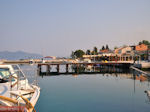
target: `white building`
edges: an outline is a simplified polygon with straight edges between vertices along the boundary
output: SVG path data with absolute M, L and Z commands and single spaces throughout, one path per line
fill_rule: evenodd
M 132 47 L 128 46 L 124 47 L 122 47 L 115 49 L 114 53 L 115 52 L 117 54 L 130 54 L 132 51 Z

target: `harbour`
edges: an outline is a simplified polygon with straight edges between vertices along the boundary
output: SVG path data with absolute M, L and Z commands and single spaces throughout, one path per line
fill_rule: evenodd
M 129 69 L 128 71 L 120 73 L 109 73 L 105 71 L 104 73 L 88 74 L 74 74 L 44 75 L 39 75 L 38 78 L 39 84 L 42 89 L 41 91 L 41 95 L 39 100 L 37 103 L 36 110 L 43 111 L 53 111 L 57 112 L 62 111 L 68 112 L 71 111 L 75 112 L 76 111 L 82 112 L 83 111 L 91 112 L 92 111 L 97 112 L 101 111 L 114 112 L 119 111 L 124 112 L 128 111 L 129 112 L 135 112 L 148 111 L 149 109 L 149 100 L 147 96 L 143 91 L 148 90 L 149 86 L 149 78 L 147 77 L 144 78 L 137 73 L 133 74 Z
M 149 110 L 150 100 L 148 94 L 144 92 L 149 90 L 149 85 L 150 79 L 149 75 L 145 72 L 137 68 L 131 67 L 134 65 L 130 63 L 106 62 L 99 62 L 85 63 L 52 63 L 20 64 L 20 67 L 26 75 L 29 80 L 29 82 L 33 82 L 33 78 L 36 78 L 38 85 L 41 89 L 41 93 L 38 101 L 34 108 L 37 111 L 56 111 L 54 112 L 65 111 L 63 112 L 72 111 L 74 112 L 79 111 L 85 111 L 90 112 L 92 111 L 97 112 L 101 111 L 114 112 L 119 111 L 124 112 L 128 111 L 129 112 L 138 112 L 145 111 Z M 88 106 L 90 108 L 84 108 Z M 109 105 L 109 109 L 107 108 Z M 41 68 L 41 73 L 40 71 Z
M 145 91 L 150 89 L 149 88 L 150 78 L 146 75 L 142 75 L 142 73 L 138 71 L 133 71 L 129 68 L 121 70 L 121 68 L 114 67 L 113 70 L 115 71 L 110 73 L 108 67 L 107 69 L 106 67 L 104 72 L 97 72 L 96 73 L 97 69 L 95 69 L 95 72 L 91 72 L 90 74 L 86 73 L 71 73 L 73 74 L 61 73 L 57 74 L 53 73 L 49 74 L 43 74 L 42 71 L 39 75 L 37 68 L 37 65 L 24 65 L 21 67 L 25 70 L 24 68 L 32 68 L 34 71 L 38 76 L 38 81 L 39 85 L 42 89 L 40 98 L 36 105 L 35 109 L 39 111 L 53 111 L 57 112 L 62 111 L 68 112 L 71 111 L 75 112 L 76 111 L 82 112 L 83 111 L 91 112 L 92 111 L 97 112 L 101 111 L 114 112 L 119 111 L 124 112 L 128 111 L 129 112 L 135 112 L 148 111 L 149 109 L 149 101 L 150 101 Z M 46 69 L 47 64 L 41 65 Z M 60 69 L 64 66 L 59 65 Z M 101 67 L 101 71 L 104 70 L 104 65 L 102 69 Z M 54 68 L 57 67 L 57 63 L 56 66 L 54 63 Z M 65 66 L 63 69 L 64 69 L 65 72 Z M 85 107 L 89 107 L 90 108 L 85 108 Z M 40 109 L 39 107 L 40 104 Z
M 32 106 L 32 101 L 26 100 L 30 105 L 31 108 L 29 108 L 27 103 L 25 107 L 22 107 L 28 109 L 32 111 L 52 111 L 59 112 L 61 111 L 66 112 L 70 112 L 70 111 L 74 112 L 78 111 L 81 112 L 85 111 L 90 112 L 92 111 L 97 112 L 101 111 L 114 112 L 119 111 L 124 112 L 128 111 L 129 112 L 135 112 L 148 111 L 150 108 L 150 90 L 149 92 L 150 73 L 143 70 L 143 66 L 149 70 L 149 61 L 144 61 L 146 62 L 141 61 L 141 57 L 137 56 L 123 56 L 123 57 L 112 55 L 84 55 L 79 58 L 54 58 L 50 56 L 47 56 L 40 59 L 12 60 L 1 60 L 1 66 L 9 65 L 10 66 L 14 66 L 19 65 L 22 70 L 26 75 L 26 79 L 28 79 L 29 83 L 34 84 L 41 88 L 38 93 L 38 97 L 36 100 L 36 105 Z M 18 77 L 14 76 L 18 81 L 9 86 L 15 86 L 19 89 L 19 74 Z M 33 90 L 26 90 L 29 92 L 22 93 L 22 95 L 31 94 Z M 19 96 L 21 95 L 14 93 L 10 95 Z M 17 99 L 15 99 L 15 102 L 21 102 Z M 0 97 L 0 101 L 3 100 L 3 97 Z M 16 91 L 22 91 L 21 89 Z M 3 74 L 3 71 L 0 73 Z M 109 105 L 109 109 L 107 108 Z
M 150 0 L 67 0 L 42 0 L 36 1 L 26 0 L 22 1 L 18 0 L 9 1 L 5 0 L 0 0 L 0 74 L 0 112 L 149 112 L 150 110 L 150 28 Z

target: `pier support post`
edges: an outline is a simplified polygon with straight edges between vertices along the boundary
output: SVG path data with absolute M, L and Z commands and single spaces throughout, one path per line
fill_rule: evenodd
M 38 65 L 38 69 L 37 70 L 39 76 L 41 73 L 41 65 Z
M 79 64 L 74 64 L 75 68 L 75 73 L 77 73 L 78 75 L 79 71 Z
M 95 70 L 95 67 L 93 63 L 92 65 L 92 72 L 96 71 Z
M 77 64 L 77 73 L 79 73 L 79 64 Z
M 57 73 L 59 73 L 59 64 L 57 64 Z
M 46 72 L 46 74 L 50 74 L 50 65 L 47 65 Z
M 68 73 L 68 64 L 66 64 L 66 73 Z

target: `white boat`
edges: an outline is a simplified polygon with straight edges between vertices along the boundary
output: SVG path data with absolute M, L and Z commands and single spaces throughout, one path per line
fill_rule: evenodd
M 29 85 L 28 80 L 25 76 L 24 73 L 23 73 L 18 65 L 9 65 L 1 64 L 0 67 L 0 112 L 5 111 L 16 110 L 20 112 L 30 112 L 35 111 L 35 109 L 34 107 L 40 95 L 40 87 L 34 84 L 30 84 Z

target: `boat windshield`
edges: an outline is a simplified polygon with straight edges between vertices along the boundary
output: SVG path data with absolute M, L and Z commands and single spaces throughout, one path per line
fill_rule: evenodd
M 15 72 L 20 78 L 20 79 L 24 79 L 25 78 L 24 75 L 20 69 L 17 65 L 12 65 L 13 68 Z
M 9 81 L 9 75 L 11 74 L 8 68 L 0 68 L 0 83 L 4 83 Z M 12 81 L 14 80 L 13 78 Z
M 10 72 L 8 68 L 0 68 L 0 77 L 1 79 L 5 77 L 5 78 L 9 78 Z

